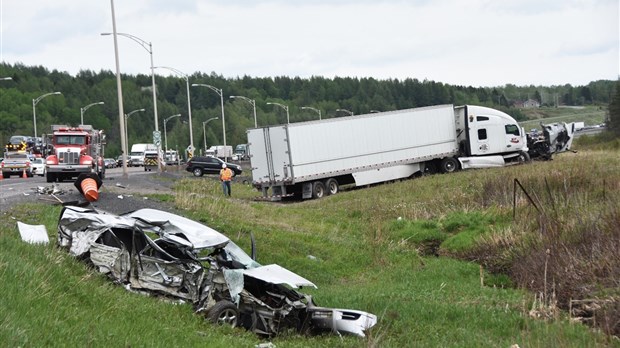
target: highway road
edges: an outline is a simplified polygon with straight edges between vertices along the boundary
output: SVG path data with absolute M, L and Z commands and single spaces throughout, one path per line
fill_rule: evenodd
M 36 176 L 29 178 L 16 177 L 14 176 L 0 180 L 0 211 L 7 211 L 11 205 L 21 202 L 36 201 L 42 198 L 53 200 L 53 196 L 48 194 L 44 195 L 39 195 L 36 190 L 43 189 L 51 189 L 55 186 L 58 189 L 66 193 L 72 193 L 75 199 L 79 198 L 79 193 L 74 185 L 74 181 L 66 181 L 59 183 L 47 183 L 45 176 Z M 114 185 L 118 182 L 122 182 L 126 181 L 122 177 L 122 168 L 111 168 L 106 170 L 106 177 L 104 181 L 104 185 Z M 141 177 L 147 175 L 153 175 L 157 172 L 145 172 L 142 167 L 128 167 L 128 174 L 130 178 Z M 68 200 L 64 196 L 63 201 Z M 131 180 L 139 182 L 142 180 Z

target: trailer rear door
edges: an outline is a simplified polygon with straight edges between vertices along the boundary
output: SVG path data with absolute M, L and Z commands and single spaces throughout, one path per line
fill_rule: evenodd
M 287 180 L 291 180 L 292 176 L 287 136 L 287 125 L 253 129 L 248 130 L 248 140 L 251 150 L 252 176 L 254 184 L 271 184 L 280 183 Z

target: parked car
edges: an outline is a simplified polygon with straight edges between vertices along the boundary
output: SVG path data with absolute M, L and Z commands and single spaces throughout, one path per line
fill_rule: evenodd
M 218 174 L 222 168 L 222 164 L 226 163 L 227 167 L 233 171 L 233 176 L 240 175 L 242 172 L 242 166 L 232 163 L 225 162 L 217 157 L 211 156 L 197 156 L 190 159 L 187 163 L 186 170 L 189 172 L 193 173 L 194 176 L 199 177 L 203 176 L 205 174 Z
M 106 168 L 113 168 L 117 167 L 117 161 L 112 158 L 105 158 L 104 160 L 104 164 Z
M 46 170 L 45 159 L 41 158 L 31 158 L 31 164 L 33 175 L 45 176 L 46 172 Z
M 195 311 L 215 323 L 241 327 L 263 336 L 272 336 L 284 331 L 295 330 L 303 334 L 329 331 L 339 334 L 351 334 L 361 336 L 377 322 L 377 316 L 363 311 L 320 307 L 315 304 L 311 296 L 294 290 L 306 286 L 317 288 L 312 282 L 276 264 L 262 266 L 226 236 L 207 226 L 181 216 L 155 209 L 142 209 L 122 215 L 100 213 L 94 210 L 75 206 L 65 206 L 61 212 L 58 224 L 58 245 L 77 258 L 85 261 L 120 285 L 131 291 L 143 292 L 175 298 L 191 303 Z M 252 255 L 256 255 L 252 242 Z

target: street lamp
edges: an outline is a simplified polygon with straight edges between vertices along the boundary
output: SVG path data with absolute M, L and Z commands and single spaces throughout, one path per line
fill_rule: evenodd
M 219 89 L 213 86 L 206 84 L 192 84 L 193 87 L 206 87 L 214 91 L 220 96 L 221 102 L 221 114 L 222 118 L 223 138 L 223 144 L 225 149 L 226 149 L 226 144 L 227 146 L 226 140 L 225 119 L 224 109 L 223 94 L 223 89 Z M 225 162 L 227 159 L 227 151 L 225 150 Z
M 143 112 L 145 111 L 144 107 L 143 109 L 140 109 L 134 110 L 124 115 L 125 127 L 125 140 L 126 138 L 125 148 L 123 149 L 126 154 L 128 154 L 128 123 L 127 121 L 129 117 L 130 116 L 135 113 L 139 112 Z
M 257 122 L 256 109 L 256 105 L 255 100 L 242 96 L 230 96 L 229 98 L 233 99 L 238 98 L 242 99 L 250 103 L 253 107 L 253 112 L 255 124 L 255 128 L 257 128 Z
M 95 105 L 100 105 L 104 104 L 103 100 L 102 102 L 98 102 L 92 103 L 84 107 L 80 108 L 81 119 L 81 123 L 79 124 L 83 125 L 84 124 L 83 119 L 84 112 L 90 108 L 91 107 Z
M 126 33 L 117 33 L 115 30 L 116 27 L 114 22 L 114 27 L 115 48 L 116 46 L 116 37 L 120 35 L 128 38 L 139 44 L 141 46 L 149 53 L 150 57 L 152 84 L 153 107 L 154 113 L 154 127 L 156 132 L 159 132 L 158 123 L 158 115 L 156 93 L 156 87 L 154 71 L 153 54 L 153 50 L 151 42 L 148 42 L 140 38 L 130 34 Z M 117 75 L 120 74 L 118 66 L 118 50 L 116 49 L 117 71 Z M 158 157 L 158 172 L 161 172 L 161 163 L 159 163 L 159 155 Z M 113 33 L 101 33 L 102 37 L 103 36 L 111 35 Z M 117 83 L 120 87 L 120 76 L 117 76 Z M 124 171 L 124 176 L 126 176 L 126 167 L 123 167 Z M 158 144 L 158 153 L 161 148 Z M 122 95 L 119 95 L 119 98 L 122 98 Z M 112 11 L 114 12 L 114 8 Z
M 167 154 L 167 149 L 168 151 L 167 144 L 167 137 L 166 124 L 170 119 L 181 116 L 181 114 L 176 114 L 164 119 L 164 129 L 165 147 L 164 158 Z
M 213 120 L 218 119 L 218 117 L 214 117 L 202 122 L 203 130 L 203 140 L 204 142 L 205 156 L 207 151 L 206 134 L 206 129 L 205 127 L 207 123 Z
M 349 116 L 353 116 L 354 114 L 353 112 L 345 109 L 336 109 L 336 112 L 344 112 L 348 114 Z
M 156 68 L 161 68 L 169 70 L 179 75 L 186 81 L 187 93 L 188 114 L 188 118 L 190 135 L 190 142 L 191 154 L 193 155 L 194 149 L 195 151 L 193 140 L 192 118 L 191 113 L 190 92 L 189 83 L 189 79 L 188 75 L 174 68 L 162 66 L 154 67 Z
M 287 124 L 291 123 L 290 122 L 289 113 L 289 109 L 287 105 L 285 105 L 278 103 L 272 102 L 268 102 L 265 104 L 270 105 L 276 105 L 282 108 L 286 111 L 287 117 Z
M 319 117 L 319 120 L 321 120 L 321 111 L 319 109 L 312 107 L 310 107 L 304 106 L 300 108 L 303 110 L 307 110 L 305 109 L 312 110 L 318 113 Z
M 44 98 L 51 95 L 58 95 L 62 93 L 60 92 L 52 92 L 40 96 L 37 98 L 32 100 L 33 112 L 34 135 L 35 139 L 37 137 L 37 133 L 36 116 L 36 105 Z

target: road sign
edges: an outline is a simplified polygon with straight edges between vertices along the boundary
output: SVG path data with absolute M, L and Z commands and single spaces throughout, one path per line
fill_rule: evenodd
M 156 146 L 160 146 L 161 144 L 161 133 L 158 131 L 153 131 L 153 142 Z

